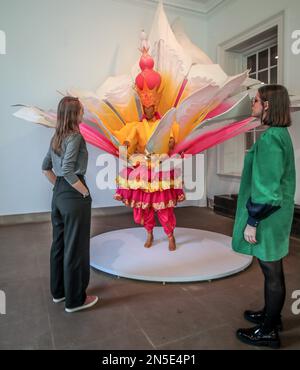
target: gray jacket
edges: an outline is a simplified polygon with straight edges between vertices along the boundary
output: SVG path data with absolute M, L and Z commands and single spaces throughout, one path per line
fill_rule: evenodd
M 88 159 L 88 153 L 85 141 L 80 133 L 73 133 L 68 136 L 63 140 L 62 147 L 62 155 L 58 156 L 53 150 L 50 143 L 49 149 L 43 162 L 42 166 L 42 170 L 54 170 L 56 176 L 60 176 L 63 177 L 72 185 L 78 181 L 79 179 L 77 175 L 85 175 L 87 167 Z

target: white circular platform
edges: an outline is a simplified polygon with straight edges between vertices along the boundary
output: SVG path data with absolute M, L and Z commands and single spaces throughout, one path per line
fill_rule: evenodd
M 144 228 L 132 228 L 103 233 L 91 239 L 91 267 L 116 276 L 140 280 L 163 282 L 187 282 L 212 280 L 235 274 L 247 268 L 252 263 L 252 257 L 235 253 L 231 248 L 231 238 L 225 235 L 202 230 L 177 227 L 175 231 L 177 250 L 173 252 L 168 251 L 168 240 L 161 227 L 155 227 L 154 232 L 154 244 L 150 249 L 144 248 L 146 233 Z

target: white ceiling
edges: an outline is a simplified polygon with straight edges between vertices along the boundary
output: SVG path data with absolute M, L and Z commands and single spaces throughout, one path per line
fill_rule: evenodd
M 196 12 L 196 13 L 207 14 L 210 12 L 222 3 L 229 0 L 163 0 L 164 5 Z M 159 0 L 149 0 L 147 1 L 154 2 L 159 2 Z

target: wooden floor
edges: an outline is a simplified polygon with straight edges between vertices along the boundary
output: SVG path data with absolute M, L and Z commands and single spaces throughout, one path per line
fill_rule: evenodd
M 263 280 L 261 272 L 256 261 L 245 271 L 237 275 L 216 281 L 190 284 L 166 284 L 150 283 L 121 279 L 92 270 L 88 293 L 99 295 L 101 299 L 100 303 L 91 310 L 73 314 L 64 313 L 64 304 L 53 304 L 49 289 L 49 250 L 51 242 L 51 223 L 45 223 L 0 227 L 0 289 L 6 293 L 7 301 L 7 315 L 0 315 L 0 349 L 173 349 L 196 350 L 203 349 L 258 349 L 240 343 L 235 337 L 236 328 L 252 326 L 243 319 L 243 310 L 248 309 L 261 309 L 263 301 Z M 292 238 L 291 243 L 290 254 L 285 260 L 287 295 L 283 316 L 285 330 L 281 334 L 283 349 L 300 349 L 300 316 L 292 313 L 292 292 L 300 289 L 300 241 Z M 188 207 L 176 209 L 178 226 L 203 229 L 231 235 L 234 220 L 214 214 L 210 209 L 204 208 Z M 135 227 L 130 213 L 117 215 L 92 217 L 92 235 L 122 228 Z

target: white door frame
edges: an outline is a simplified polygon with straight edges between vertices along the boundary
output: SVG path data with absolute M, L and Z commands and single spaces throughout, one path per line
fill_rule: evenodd
M 217 58 L 218 64 L 226 70 L 228 59 L 230 59 L 234 53 L 227 51 L 238 45 L 270 29 L 277 26 L 278 30 L 278 55 L 280 62 L 278 66 L 278 82 L 284 84 L 284 24 L 284 20 L 285 12 L 283 11 L 276 15 L 260 23 L 238 35 L 222 43 L 218 46 L 217 53 Z

